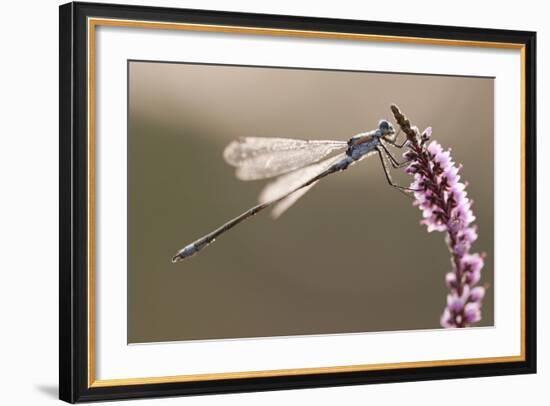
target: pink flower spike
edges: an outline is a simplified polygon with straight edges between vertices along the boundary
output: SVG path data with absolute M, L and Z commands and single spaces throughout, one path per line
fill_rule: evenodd
M 446 232 L 445 240 L 451 253 L 453 271 L 446 274 L 445 282 L 450 292 L 447 296 L 447 303 L 440 320 L 441 326 L 447 328 L 465 327 L 481 321 L 481 303 L 485 295 L 485 288 L 477 285 L 481 278 L 481 270 L 484 264 L 483 257 L 476 253 L 470 253 L 471 245 L 478 239 L 477 228 L 471 224 L 476 220 L 472 210 L 472 202 L 468 197 L 467 182 L 461 182 L 460 170 L 462 165 L 455 165 L 450 149 L 444 150 L 438 142 L 433 139 L 427 146 L 423 145 L 432 135 L 431 127 L 426 128 L 419 138 L 417 128 L 409 127 L 409 133 L 403 126 L 403 122 L 395 112 L 397 122 L 407 134 L 409 142 L 407 146 L 408 150 L 404 155 L 410 162 L 405 172 L 413 175 L 414 179 L 410 188 L 423 190 L 412 193 L 415 199 L 413 204 L 422 211 L 421 224 L 426 226 L 428 232 Z

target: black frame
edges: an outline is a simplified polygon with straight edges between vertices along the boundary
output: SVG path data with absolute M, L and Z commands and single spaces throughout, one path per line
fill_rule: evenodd
M 333 19 L 135 6 L 85 3 L 68 3 L 60 7 L 60 103 L 59 107 L 60 133 L 60 287 L 59 398 L 68 402 L 90 401 L 132 398 L 256 391 L 456 378 L 536 373 L 536 89 L 536 32 Z M 97 17 L 174 22 L 354 33 L 523 44 L 525 48 L 525 241 L 525 361 L 469 365 L 428 367 L 358 372 L 345 372 L 261 378 L 227 379 L 222 380 L 104 387 L 88 387 L 87 318 L 87 186 L 87 38 L 86 21 L 88 17 Z

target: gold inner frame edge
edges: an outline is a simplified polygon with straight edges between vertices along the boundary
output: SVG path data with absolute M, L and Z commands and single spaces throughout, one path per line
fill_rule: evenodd
M 513 362 L 525 361 L 525 189 L 525 140 L 526 136 L 525 119 L 525 57 L 525 44 L 514 43 L 408 37 L 383 35 L 265 28 L 219 25 L 176 23 L 100 18 L 87 18 L 87 36 L 88 126 L 88 251 L 88 268 L 87 272 L 88 298 L 88 387 L 92 388 L 147 384 L 153 384 L 250 378 L 288 376 L 397 369 L 398 368 L 417 368 Z M 520 305 L 520 354 L 511 356 L 389 363 L 270 370 L 209 373 L 168 376 L 95 380 L 95 333 L 94 300 L 95 296 L 94 259 L 94 228 L 95 152 L 94 148 L 95 124 L 95 26 L 103 26 L 227 33 L 326 39 L 334 39 L 444 46 L 455 46 L 506 49 L 520 50 L 520 72 L 521 99 L 520 103 L 521 169 L 521 234 Z

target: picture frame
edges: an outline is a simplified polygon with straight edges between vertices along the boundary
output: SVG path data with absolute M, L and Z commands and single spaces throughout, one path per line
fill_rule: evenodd
M 60 6 L 60 117 L 60 200 L 59 349 L 60 355 L 59 398 L 70 403 L 90 401 L 288 389 L 536 373 L 536 36 L 535 32 L 287 16 L 73 2 Z M 98 40 L 98 32 L 102 27 L 115 28 L 113 35 L 125 35 L 124 30 L 137 30 L 141 44 L 153 44 L 160 39 L 147 35 L 151 32 L 169 33 L 172 37 L 191 34 L 187 41 L 201 41 L 201 36 L 216 35 L 216 40 L 225 36 L 240 38 L 283 39 L 287 41 L 312 41 L 317 49 L 353 44 L 411 45 L 439 50 L 446 48 L 464 50 L 475 49 L 478 54 L 494 55 L 498 50 L 507 50 L 520 63 L 513 69 L 520 74 L 515 77 L 518 129 L 514 129 L 518 166 L 510 168 L 517 176 L 517 192 L 511 195 L 510 200 L 517 201 L 517 244 L 511 247 L 518 257 L 518 266 L 501 261 L 495 271 L 513 275 L 519 286 L 511 287 L 515 298 L 510 305 L 517 318 L 509 333 L 517 351 L 499 355 L 458 356 L 416 360 L 412 354 L 410 359 L 365 363 L 360 361 L 323 366 L 306 365 L 272 369 L 212 370 L 206 372 L 155 374 L 162 366 L 143 364 L 152 372 L 136 376 L 129 375 L 106 378 L 97 375 L 97 365 L 110 356 L 113 364 L 123 365 L 128 359 L 99 354 L 107 347 L 98 334 L 113 328 L 113 324 L 98 326 L 101 318 L 96 309 L 108 301 L 98 299 L 105 276 L 99 274 L 97 249 L 106 233 L 95 233 L 100 228 L 97 213 L 99 197 L 107 194 L 96 181 L 99 170 L 106 171 L 98 139 L 105 140 L 97 113 L 105 99 L 99 99 L 99 63 L 116 54 L 99 54 L 99 44 L 105 44 L 105 38 Z M 391 58 L 392 72 L 408 72 L 406 62 Z M 497 319 L 494 331 L 506 324 L 504 319 Z M 120 313 L 127 303 L 114 300 L 108 304 L 120 305 Z M 501 149 L 495 149 L 495 159 L 502 162 Z M 114 262 L 113 268 L 126 275 L 126 270 Z M 497 90 L 495 100 L 499 106 L 504 103 Z M 243 347 L 252 346 L 252 340 L 240 340 Z M 495 125 L 501 132 L 503 127 L 496 114 Z M 212 355 L 204 353 L 197 355 L 205 360 Z M 272 66 L 286 65 L 272 59 Z M 108 124 L 106 117 L 101 117 L 101 126 Z M 205 63 L 216 63 L 205 57 Z M 121 128 L 112 127 L 115 134 Z M 405 347 L 405 341 L 395 341 Z M 151 61 L 159 56 L 151 54 Z M 285 352 L 277 357 L 285 359 Z M 108 169 L 115 172 L 117 165 Z

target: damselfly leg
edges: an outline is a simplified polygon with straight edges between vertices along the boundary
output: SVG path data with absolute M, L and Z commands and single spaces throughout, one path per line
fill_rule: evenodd
M 386 179 L 389 185 L 395 188 L 411 198 L 410 194 L 405 192 L 405 191 L 412 192 L 421 191 L 418 189 L 416 189 L 399 185 L 393 182 L 389 169 L 386 162 L 384 158 L 384 153 L 386 152 L 377 147 L 376 150 L 378 153 Z M 390 154 L 387 155 L 391 156 Z
M 410 161 L 407 161 L 399 162 L 392 154 L 384 144 L 382 141 L 379 145 L 382 147 L 387 157 L 388 157 L 393 168 L 398 169 L 396 168 L 401 168 L 408 165 Z

